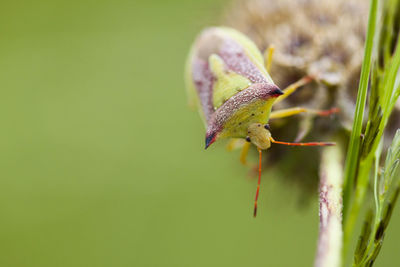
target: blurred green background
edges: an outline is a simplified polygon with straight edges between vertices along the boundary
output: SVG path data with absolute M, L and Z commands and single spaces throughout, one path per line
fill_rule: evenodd
M 298 205 L 299 190 L 279 181 L 279 176 L 263 177 L 258 219 L 251 218 L 256 179 L 247 179 L 249 170 L 238 164 L 238 153 L 227 153 L 221 143 L 203 151 L 204 130 L 198 114 L 187 109 L 183 79 L 183 66 L 189 46 L 200 29 L 216 23 L 226 1 L 189 1 L 185 0 L 133 1 L 2 1 L 0 7 L 0 84 L 1 92 L 0 119 L 1 123 L 0 142 L 0 266 L 311 266 L 314 257 L 318 227 L 317 191 L 307 205 Z M 400 238 L 398 206 L 376 266 L 394 266 L 400 259 L 396 242 Z

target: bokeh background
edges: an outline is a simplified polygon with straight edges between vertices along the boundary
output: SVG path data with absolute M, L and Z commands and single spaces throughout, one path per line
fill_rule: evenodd
M 91 1 L 5 1 L 0 4 L 0 209 L 0 266 L 312 266 L 318 230 L 317 191 L 305 203 L 299 205 L 299 189 L 280 181 L 279 173 L 263 177 L 258 218 L 252 219 L 252 208 L 257 180 L 249 178 L 249 169 L 238 164 L 238 153 L 227 153 L 222 143 L 203 151 L 204 129 L 197 113 L 187 109 L 183 79 L 183 66 L 189 46 L 202 27 L 218 24 L 220 13 L 228 0 Z M 397 208 L 376 266 L 397 266 L 400 259 L 398 248 L 400 216 Z

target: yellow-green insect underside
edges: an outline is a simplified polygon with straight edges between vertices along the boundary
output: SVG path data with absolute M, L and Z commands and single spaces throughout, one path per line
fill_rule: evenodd
M 250 124 L 255 123 L 267 124 L 272 106 L 276 98 L 265 101 L 266 100 L 259 100 L 244 106 L 234 113 L 231 117 L 226 123 L 222 131 L 219 136 L 221 138 L 225 138 L 229 137 L 236 138 L 244 138 L 248 135 L 247 131 Z

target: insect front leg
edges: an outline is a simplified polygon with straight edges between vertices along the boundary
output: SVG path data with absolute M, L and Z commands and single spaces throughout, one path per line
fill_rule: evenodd
M 226 146 L 227 151 L 231 152 L 232 151 L 236 149 L 242 148 L 243 146 L 246 142 L 244 139 L 240 138 L 231 138 L 228 142 Z
M 288 86 L 283 90 L 284 94 L 280 96 L 275 100 L 275 104 L 282 101 L 295 92 L 298 88 L 307 84 L 312 81 L 312 78 L 310 76 L 306 76 L 304 77 L 292 84 Z
M 270 73 L 274 51 L 275 49 L 273 45 L 271 45 L 265 50 L 264 55 L 264 63 L 266 67 L 267 72 Z
M 295 107 L 293 108 L 284 109 L 280 110 L 272 111 L 270 115 L 270 119 L 274 119 L 287 117 L 306 112 L 312 114 L 320 116 L 328 116 L 335 113 L 339 112 L 339 108 L 334 108 L 327 110 L 317 110 L 299 107 Z
M 249 149 L 251 145 L 251 143 L 249 142 L 245 142 L 242 148 L 240 155 L 240 161 L 243 165 L 247 165 L 247 157 Z
M 251 145 L 251 143 L 246 141 L 246 140 L 239 138 L 233 138 L 231 139 L 230 139 L 226 147 L 226 148 L 228 151 L 232 151 L 236 149 L 241 148 L 240 158 L 240 162 L 244 165 L 247 165 L 247 157 L 249 149 Z

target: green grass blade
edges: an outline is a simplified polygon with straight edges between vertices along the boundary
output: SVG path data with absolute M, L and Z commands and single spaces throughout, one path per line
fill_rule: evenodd
M 349 207 L 349 202 L 351 198 L 356 173 L 360 143 L 360 139 L 364 114 L 367 92 L 370 70 L 371 69 L 372 55 L 376 25 L 377 9 L 377 0 L 371 0 L 368 23 L 367 35 L 364 53 L 364 60 L 362 66 L 360 81 L 358 91 L 354 120 L 347 156 L 345 168 L 344 187 L 344 193 L 343 197 L 344 205 L 343 207 L 344 223 L 346 222 L 347 211 Z

